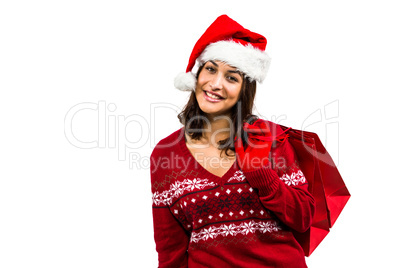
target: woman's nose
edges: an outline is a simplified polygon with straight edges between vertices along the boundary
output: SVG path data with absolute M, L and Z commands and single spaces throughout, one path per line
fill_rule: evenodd
M 222 89 L 222 83 L 223 79 L 222 75 L 218 74 L 217 75 L 216 74 L 212 80 L 211 80 L 210 84 L 212 89 Z

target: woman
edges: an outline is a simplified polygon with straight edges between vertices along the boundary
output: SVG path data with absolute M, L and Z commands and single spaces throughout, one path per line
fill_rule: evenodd
M 192 91 L 188 103 L 178 117 L 184 126 L 159 142 L 151 154 L 151 179 L 153 198 L 154 235 L 160 267 L 306 267 L 303 250 L 295 238 L 294 232 L 305 232 L 310 227 L 315 209 L 314 199 L 307 189 L 307 182 L 298 165 L 294 150 L 282 132 L 281 128 L 272 122 L 260 119 L 251 114 L 256 90 L 256 83 L 264 80 L 270 61 L 265 51 L 266 39 L 262 36 L 246 29 L 225 14 L 215 20 L 197 42 L 190 57 L 186 72 L 175 79 L 175 86 L 180 89 Z M 198 67 L 196 74 L 191 72 L 197 61 Z

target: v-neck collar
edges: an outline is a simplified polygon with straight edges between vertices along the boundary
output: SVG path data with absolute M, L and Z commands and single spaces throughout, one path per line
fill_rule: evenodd
M 235 172 L 238 168 L 237 159 L 235 160 L 231 166 L 222 177 L 220 177 L 212 173 L 202 166 L 195 158 L 190 151 L 186 144 L 186 139 L 184 130 L 183 126 L 180 132 L 180 138 L 181 136 L 179 143 L 181 150 L 184 156 L 190 158 L 194 165 L 193 165 L 200 173 L 206 177 L 212 177 L 215 182 L 221 186 L 222 186 L 227 182 L 229 178 L 233 176 Z

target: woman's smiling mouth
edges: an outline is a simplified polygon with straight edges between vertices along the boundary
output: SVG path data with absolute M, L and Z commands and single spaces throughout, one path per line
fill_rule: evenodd
M 218 102 L 223 100 L 225 99 L 221 97 L 206 91 L 204 91 L 204 96 L 206 100 L 213 102 Z

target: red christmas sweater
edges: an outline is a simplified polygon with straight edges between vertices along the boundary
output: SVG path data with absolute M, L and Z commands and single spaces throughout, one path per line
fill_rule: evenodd
M 315 207 L 314 199 L 308 191 L 307 181 L 298 166 L 294 150 L 287 140 L 273 144 L 270 154 L 273 165 L 272 169 L 263 167 L 251 172 L 243 172 L 235 161 L 228 171 L 221 177 L 212 174 L 199 164 L 187 147 L 183 127 L 159 142 L 152 152 L 150 161 L 152 193 L 152 206 L 154 229 L 154 237 L 158 254 L 159 267 L 220 267 L 283 267 L 292 268 L 307 267 L 303 250 L 295 239 L 293 232 L 305 232 L 311 225 Z M 271 125 L 271 132 L 279 131 L 279 126 L 269 121 Z

